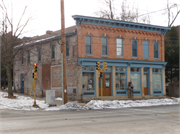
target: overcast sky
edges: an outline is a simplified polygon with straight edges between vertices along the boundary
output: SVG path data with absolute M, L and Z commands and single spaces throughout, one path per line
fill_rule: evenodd
M 46 30 L 50 30 L 55 31 L 60 29 L 61 28 L 60 15 L 60 0 L 4 0 L 8 6 L 9 8 L 12 2 L 13 7 L 13 11 L 14 21 L 15 23 L 19 18 L 20 14 L 22 14 L 24 7 L 27 6 L 28 8 L 26 16 L 33 15 L 34 19 L 29 23 L 25 30 L 26 34 L 24 35 L 29 36 L 33 36 L 45 34 Z M 65 2 L 65 27 L 68 27 L 76 24 L 72 16 L 73 15 L 77 15 L 94 16 L 94 12 L 99 10 L 99 8 L 103 6 L 97 1 L 99 0 L 64 0 Z M 151 12 L 160 10 L 165 8 L 167 0 L 127 0 L 129 3 L 134 4 L 138 6 L 140 14 L 146 14 L 147 12 Z M 152 13 L 150 14 L 151 20 L 151 24 L 155 25 L 166 26 L 167 26 L 167 13 L 166 15 L 162 15 L 163 11 L 158 11 L 160 12 Z M 116 4 L 115 5 L 117 12 L 121 7 L 121 1 L 123 0 L 116 0 Z M 180 9 L 180 0 L 169 0 L 171 4 L 175 3 L 179 5 L 179 11 Z M 180 25 L 180 13 L 174 24 L 176 27 L 176 25 Z M 174 13 L 176 13 L 176 9 L 174 9 Z

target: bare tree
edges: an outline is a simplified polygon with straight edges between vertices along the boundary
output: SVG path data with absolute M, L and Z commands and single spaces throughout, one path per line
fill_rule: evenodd
M 137 22 L 150 23 L 150 19 L 149 15 L 143 16 L 139 16 L 139 12 L 138 8 L 132 7 L 130 7 L 126 0 L 123 0 L 121 4 L 121 11 L 118 13 L 116 13 L 115 2 L 114 0 L 100 0 L 101 4 L 105 6 L 99 10 L 101 11 L 98 11 L 94 13 L 95 15 L 100 17 L 102 18 L 113 19 L 126 21 L 133 22 Z
M 169 0 L 167 0 L 167 6 L 165 10 L 164 14 L 168 14 L 167 18 L 168 16 L 168 27 L 172 27 L 173 24 L 177 17 L 180 13 L 180 9 L 179 11 L 178 6 L 176 3 L 170 5 L 169 2 Z M 176 8 L 176 12 L 174 16 L 174 12 L 172 11 L 175 7 Z
M 32 18 L 32 17 L 27 18 L 29 19 L 24 20 L 27 8 L 26 6 L 23 11 L 19 20 L 18 21 L 17 25 L 14 25 L 13 22 L 13 18 L 14 20 L 12 13 L 10 15 L 9 10 L 11 9 L 8 9 L 3 0 L 2 0 L 0 5 L 1 13 L 2 13 L 1 18 L 1 50 L 1 62 L 4 66 L 6 69 L 6 71 L 8 79 L 8 97 L 9 97 L 13 96 L 12 85 L 12 73 L 13 65 L 15 58 L 16 55 L 21 51 L 22 51 L 23 47 L 19 47 L 16 49 L 13 48 L 19 44 L 23 43 L 20 38 L 22 35 L 22 33 L 25 28 L 28 24 Z M 11 10 L 12 12 L 12 9 Z

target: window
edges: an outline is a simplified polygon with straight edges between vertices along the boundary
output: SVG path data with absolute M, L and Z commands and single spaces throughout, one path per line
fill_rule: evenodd
M 143 41 L 143 58 L 148 59 L 149 57 L 149 45 L 148 41 Z
M 41 61 L 41 49 L 42 48 L 38 47 L 38 62 Z
M 55 59 L 55 45 L 53 43 L 51 46 L 51 59 Z
M 117 56 L 123 56 L 123 40 L 119 38 L 117 40 L 116 38 L 116 42 L 117 52 Z
M 92 72 L 83 72 L 83 90 L 94 90 L 94 73 Z
M 66 41 L 66 56 L 69 56 L 69 41 Z
M 157 59 L 159 58 L 159 46 L 158 42 L 154 42 L 153 48 L 154 46 L 153 50 L 154 48 L 154 58 L 158 58 Z
M 141 88 L 141 84 L 140 86 L 141 82 L 141 75 L 140 77 L 141 73 L 140 68 L 131 68 L 131 76 L 130 74 L 131 81 L 133 85 L 134 88 L 132 89 L 136 90 L 140 90 Z
M 127 89 L 126 85 L 127 85 L 126 70 L 126 68 L 122 67 L 116 67 L 116 78 L 115 76 L 116 80 L 116 90 L 126 90 Z
M 138 50 L 138 45 L 137 47 L 138 43 L 137 40 L 132 40 L 132 57 L 138 57 L 138 52 L 137 54 Z
M 27 53 L 27 63 L 30 63 L 30 50 L 28 50 Z
M 107 56 L 108 54 L 108 38 L 106 37 L 102 37 L 101 39 L 102 51 L 102 55 L 103 55 Z
M 24 55 L 22 51 L 21 56 L 21 64 L 24 64 L 24 59 L 23 55 Z
M 152 76 L 153 90 L 162 90 L 162 73 L 161 69 L 153 69 L 152 72 L 153 72 Z
M 92 37 L 90 35 L 86 35 L 85 38 L 85 54 L 87 55 L 91 55 L 92 53 Z

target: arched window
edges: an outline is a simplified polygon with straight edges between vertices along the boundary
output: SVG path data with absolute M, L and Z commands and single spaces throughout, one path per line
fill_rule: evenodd
M 159 43 L 158 42 L 154 42 L 153 46 L 154 54 L 154 58 L 157 59 L 159 58 Z
M 138 57 L 138 44 L 137 40 L 133 39 L 132 42 L 132 57 Z
M 107 56 L 108 54 L 108 38 L 106 37 L 101 37 L 101 47 L 102 51 L 101 49 L 102 55 Z
M 143 58 L 148 59 L 149 57 L 149 42 L 145 40 L 144 42 L 143 40 Z
M 88 35 L 86 35 L 85 38 L 85 54 L 88 55 L 92 55 L 92 36 Z

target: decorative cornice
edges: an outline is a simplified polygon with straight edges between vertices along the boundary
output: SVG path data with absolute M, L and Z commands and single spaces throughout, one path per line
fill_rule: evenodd
M 100 18 L 94 17 L 85 16 L 77 15 L 73 15 L 75 16 L 71 16 L 76 20 L 76 25 L 79 26 L 79 25 L 82 26 L 82 24 L 88 24 L 100 26 L 113 27 L 120 28 L 124 28 L 128 30 L 129 29 L 133 29 L 135 30 L 146 31 L 160 33 L 163 35 L 165 35 L 166 32 L 172 28 L 167 27 L 152 25 L 140 23 L 129 22 L 117 20 L 113 20 Z M 108 29 L 107 27 L 106 29 Z M 127 32 L 126 30 L 125 32 Z

